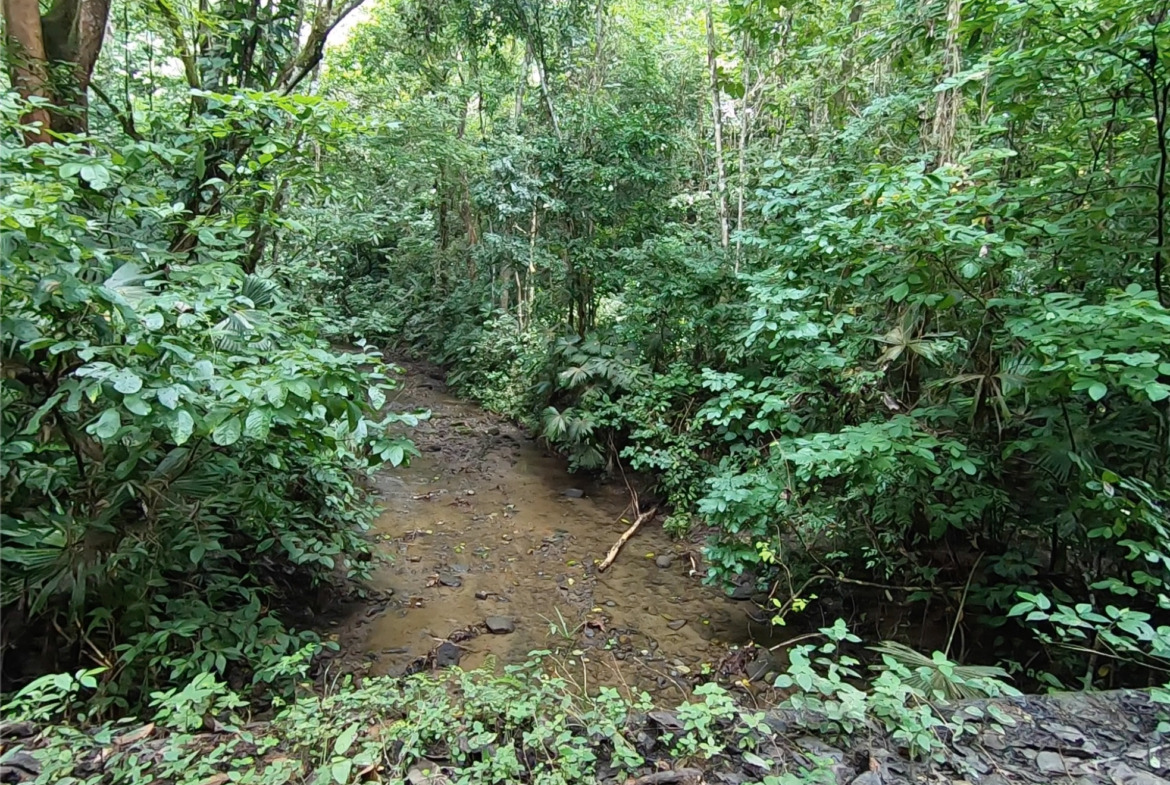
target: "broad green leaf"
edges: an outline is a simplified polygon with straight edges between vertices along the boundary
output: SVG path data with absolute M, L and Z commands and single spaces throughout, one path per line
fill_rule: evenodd
M 356 738 L 359 728 L 358 724 L 355 723 L 348 726 L 338 737 L 334 742 L 333 749 L 335 755 L 345 755 L 349 750 Z
M 199 380 L 207 380 L 214 377 L 214 365 L 208 360 L 200 360 L 192 365 L 192 378 Z
M 81 166 L 79 171 L 80 177 L 96 190 L 103 190 L 110 184 L 110 175 L 108 170 L 100 164 L 96 163 L 89 163 Z
M 230 446 L 240 439 L 242 430 L 240 421 L 238 417 L 233 415 L 216 426 L 212 433 L 212 441 L 219 446 Z
M 295 395 L 305 400 L 309 400 L 312 396 L 312 389 L 308 382 L 301 379 L 296 379 L 289 381 L 286 385 L 288 390 Z
M 403 446 L 396 444 L 392 444 L 385 449 L 381 454 L 381 458 L 396 467 L 402 464 L 405 457 L 405 452 Z
M 121 427 L 121 419 L 117 409 L 107 409 L 100 416 L 97 421 L 88 427 L 88 432 L 101 439 L 111 439 L 117 434 Z
M 270 404 L 277 408 L 283 407 L 286 401 L 287 391 L 279 382 L 270 381 L 264 383 L 263 387 L 266 396 Z
M 191 415 L 185 408 L 177 411 L 170 423 L 170 427 L 172 438 L 176 445 L 182 445 L 191 437 L 195 424 L 194 420 Z
M 161 404 L 167 408 L 173 410 L 177 407 L 180 397 L 180 389 L 174 385 L 168 387 L 160 388 L 156 393 L 156 397 Z
M 754 766 L 764 771 L 770 771 L 773 767 L 773 763 L 748 750 L 744 750 L 740 754 L 743 760 L 750 765 Z
M 330 770 L 333 781 L 337 785 L 347 785 L 349 782 L 353 764 L 351 760 L 340 760 L 333 763 Z
M 1087 389 L 1088 394 L 1093 401 L 1098 401 L 1105 397 L 1108 392 L 1108 389 L 1105 384 L 1098 382 L 1093 382 Z
M 128 395 L 123 398 L 123 404 L 127 410 L 136 415 L 141 416 L 145 416 L 150 414 L 152 410 L 149 404 L 138 395 Z
M 136 393 L 142 388 L 143 384 L 142 379 L 135 373 L 128 369 L 119 369 L 108 377 L 117 391 L 124 394 L 131 394 Z
M 368 393 L 370 403 L 374 410 L 380 410 L 385 404 L 385 395 L 382 390 L 377 387 L 370 387 Z
M 244 426 L 244 433 L 250 438 L 258 440 L 265 440 L 268 436 L 271 424 L 271 419 L 268 413 L 259 409 L 252 409 L 247 415 Z

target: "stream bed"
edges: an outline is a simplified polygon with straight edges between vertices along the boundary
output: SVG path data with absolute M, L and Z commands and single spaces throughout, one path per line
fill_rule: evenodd
M 595 483 L 567 472 L 564 462 L 515 425 L 446 393 L 442 381 L 413 366 L 390 406 L 401 411 L 428 409 L 432 416 L 409 433 L 423 454 L 408 466 L 382 471 L 376 479 L 384 510 L 372 527 L 380 562 L 372 586 L 389 601 L 360 609 L 341 625 L 338 638 L 347 657 L 361 653 L 371 674 L 396 674 L 437 666 L 479 667 L 493 658 L 496 666 L 525 662 L 533 650 L 551 651 L 549 665 L 583 690 L 607 685 L 632 693 L 643 690 L 663 699 L 685 697 L 693 684 L 720 672 L 754 675 L 759 682 L 780 667 L 762 647 L 772 630 L 752 620 L 753 603 L 734 601 L 718 588 L 704 585 L 700 544 L 668 537 L 657 520 L 644 523 L 605 573 L 595 568 L 633 518 L 627 509 L 628 494 L 623 484 Z

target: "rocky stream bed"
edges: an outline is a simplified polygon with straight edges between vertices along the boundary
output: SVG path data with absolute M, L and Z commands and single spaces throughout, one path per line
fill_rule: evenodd
M 405 673 L 436 665 L 480 666 L 491 656 L 501 665 L 524 661 L 532 650 L 549 650 L 561 674 L 585 686 L 607 685 L 632 693 L 644 690 L 662 701 L 678 701 L 689 695 L 691 685 L 719 673 L 755 697 L 784 665 L 767 647 L 773 644 L 773 629 L 752 619 L 751 586 L 729 594 L 704 584 L 700 542 L 672 540 L 657 524 L 647 524 L 631 539 L 609 569 L 601 573 L 596 566 L 629 523 L 628 490 L 620 483 L 596 483 L 568 473 L 564 463 L 519 427 L 447 393 L 440 378 L 424 366 L 411 366 L 402 389 L 388 405 L 401 411 L 428 410 L 431 417 L 409 432 L 423 454 L 407 467 L 384 471 L 375 479 L 385 509 L 372 528 L 384 561 L 372 581 L 382 601 L 359 607 L 334 630 L 350 670 L 356 667 L 375 675 Z

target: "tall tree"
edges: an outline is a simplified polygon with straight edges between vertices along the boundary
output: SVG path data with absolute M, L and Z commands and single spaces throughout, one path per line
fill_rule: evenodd
M 718 74 L 716 58 L 716 40 L 714 31 L 713 8 L 709 1 L 706 11 L 707 58 L 710 80 L 714 133 L 718 219 L 720 224 L 720 244 L 725 250 L 729 244 L 729 224 L 726 188 L 726 179 L 723 146 L 723 128 L 721 98 L 721 93 L 718 82 Z

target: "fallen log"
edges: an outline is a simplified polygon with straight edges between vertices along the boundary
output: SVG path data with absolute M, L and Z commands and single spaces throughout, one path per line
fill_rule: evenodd
M 606 557 L 598 566 L 598 571 L 603 572 L 612 564 L 622 547 L 633 535 L 644 522 L 652 518 L 657 513 L 657 507 L 654 507 L 649 510 L 638 515 L 628 529 L 622 534 L 614 545 L 610 549 Z

